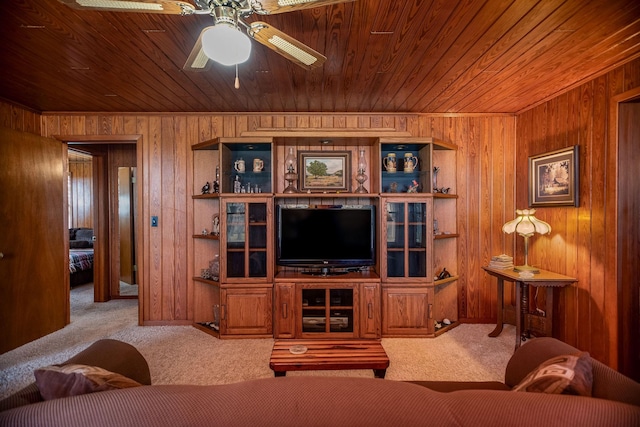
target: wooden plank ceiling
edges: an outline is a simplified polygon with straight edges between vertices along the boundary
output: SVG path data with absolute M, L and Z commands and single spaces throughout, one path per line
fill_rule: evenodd
M 247 21 L 263 20 L 328 56 L 323 68 L 307 72 L 254 41 L 250 59 L 239 67 L 241 89 L 234 89 L 235 68 L 215 64 L 206 72 L 183 71 L 183 66 L 201 30 L 213 22 L 208 15 L 179 16 L 73 10 L 56 0 L 1 0 L 0 5 L 1 67 L 0 97 L 38 111 L 127 112 L 314 112 L 517 113 L 640 55 L 640 2 L 631 0 L 542 0 L 414 0 L 365 0 L 268 16 L 250 16 Z

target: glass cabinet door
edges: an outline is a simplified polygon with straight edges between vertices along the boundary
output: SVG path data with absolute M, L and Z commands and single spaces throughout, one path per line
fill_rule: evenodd
M 334 333 L 354 335 L 354 290 L 353 286 L 347 286 L 343 288 L 330 288 L 316 287 L 314 284 L 306 288 L 304 284 L 301 292 L 302 300 L 302 330 L 303 336 L 311 336 L 306 334 L 319 334 Z
M 245 203 L 228 203 L 226 207 L 226 215 L 227 219 L 226 230 L 226 240 L 227 244 L 226 249 L 227 261 L 226 265 L 227 277 L 245 277 L 245 258 L 244 253 L 246 238 L 246 226 L 245 222 L 246 216 Z
M 226 278 L 266 278 L 268 274 L 268 238 L 267 204 L 263 202 L 226 202 L 224 210 L 226 217 L 226 225 L 224 239 L 226 243 Z
M 426 277 L 427 267 L 427 206 L 426 202 L 386 202 L 386 257 L 387 267 L 386 276 L 391 278 L 420 277 Z
M 387 203 L 387 220 L 386 224 L 387 232 L 386 242 L 387 250 L 387 277 L 405 277 L 405 244 L 404 240 L 405 234 L 405 203 Z

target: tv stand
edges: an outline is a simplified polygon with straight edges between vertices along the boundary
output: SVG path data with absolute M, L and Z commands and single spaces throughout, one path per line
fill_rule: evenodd
M 345 271 L 337 277 L 330 275 L 333 271 L 329 269 L 329 275 L 315 275 L 310 272 L 282 271 L 275 278 L 274 319 L 274 338 L 281 339 L 289 338 L 306 339 L 343 339 L 380 338 L 380 279 L 378 275 L 370 271 L 362 272 Z

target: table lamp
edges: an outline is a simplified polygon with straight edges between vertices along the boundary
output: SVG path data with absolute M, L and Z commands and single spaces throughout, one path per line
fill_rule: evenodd
M 538 269 L 528 265 L 528 239 L 536 233 L 543 234 L 548 234 L 551 232 L 551 228 L 549 224 L 536 218 L 533 214 L 537 211 L 534 209 L 526 209 L 520 210 L 516 210 L 517 217 L 513 220 L 506 222 L 502 228 L 503 232 L 510 234 L 515 232 L 524 237 L 524 251 L 525 260 L 524 265 L 514 267 L 514 271 L 527 271 L 533 273 L 539 273 Z

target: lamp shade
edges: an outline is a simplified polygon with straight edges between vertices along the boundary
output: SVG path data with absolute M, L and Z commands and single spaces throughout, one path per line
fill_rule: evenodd
M 514 219 L 504 224 L 502 228 L 503 232 L 511 234 L 510 233 L 516 232 L 521 235 L 533 235 L 534 233 L 547 234 L 551 232 L 551 228 L 549 224 L 536 218 L 534 215 L 536 210 L 534 209 L 524 209 L 522 210 L 516 210 L 517 217 Z
M 239 64 L 244 62 L 249 58 L 251 51 L 251 42 L 248 36 L 232 25 L 225 22 L 221 22 L 205 31 L 202 36 L 202 48 L 206 56 L 215 61 L 223 65 L 229 66 Z

